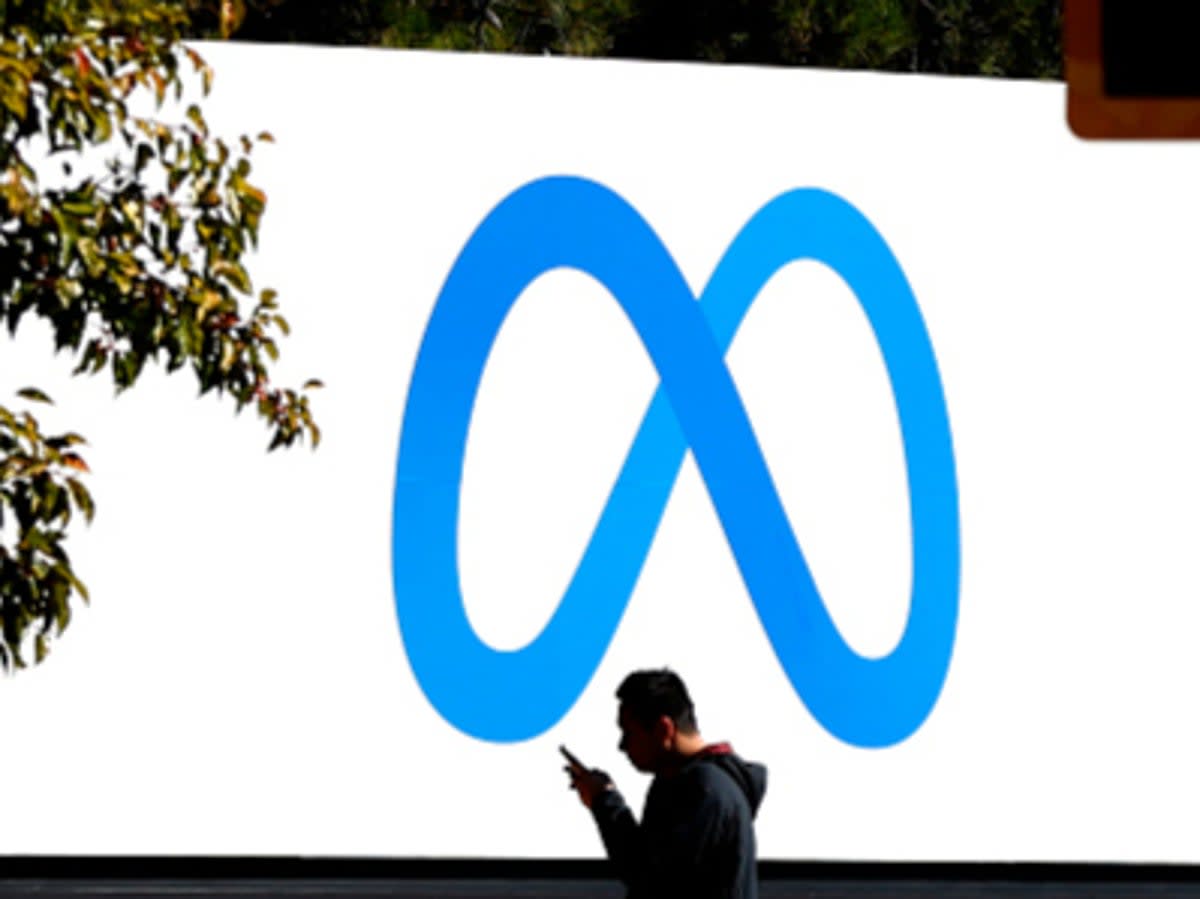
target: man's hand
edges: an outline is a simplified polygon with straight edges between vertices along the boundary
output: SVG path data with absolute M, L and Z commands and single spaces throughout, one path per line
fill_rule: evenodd
M 590 809 L 596 796 L 608 790 L 615 789 L 612 780 L 605 772 L 595 769 L 574 768 L 567 765 L 565 769 L 571 778 L 570 787 L 577 792 L 582 803 Z
M 576 757 L 564 747 L 560 747 L 560 751 L 566 759 L 568 764 L 563 768 L 571 779 L 570 788 L 576 790 L 583 804 L 590 809 L 595 797 L 603 792 L 614 788 L 612 781 L 606 773 L 597 769 L 589 769 Z

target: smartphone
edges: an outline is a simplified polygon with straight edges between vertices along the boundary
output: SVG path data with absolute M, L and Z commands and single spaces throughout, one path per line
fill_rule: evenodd
M 559 750 L 571 767 L 580 771 L 584 771 L 588 770 L 586 766 L 563 745 L 559 745 Z

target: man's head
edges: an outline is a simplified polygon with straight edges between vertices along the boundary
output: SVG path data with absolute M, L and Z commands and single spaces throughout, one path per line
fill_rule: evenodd
M 676 759 L 684 748 L 699 742 L 699 736 L 694 707 L 682 679 L 669 669 L 635 671 L 627 676 L 618 689 L 616 695 L 620 703 L 618 721 L 622 736 L 619 746 L 637 769 L 646 772 L 658 772 L 666 764 Z

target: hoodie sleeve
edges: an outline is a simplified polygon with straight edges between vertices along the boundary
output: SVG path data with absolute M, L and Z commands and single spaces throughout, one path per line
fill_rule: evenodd
M 639 824 L 619 792 L 613 789 L 597 796 L 591 809 L 608 856 L 619 876 L 633 895 L 663 895 L 662 890 L 672 884 L 678 886 L 687 873 L 702 871 L 707 852 L 721 840 L 726 813 L 720 796 L 708 787 L 704 779 L 688 778 L 670 793 L 669 801 L 652 801 L 647 805 L 646 820 Z

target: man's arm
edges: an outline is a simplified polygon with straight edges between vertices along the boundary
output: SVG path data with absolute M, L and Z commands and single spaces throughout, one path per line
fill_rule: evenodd
M 613 787 L 596 795 L 590 807 L 608 857 L 615 867 L 618 877 L 634 892 L 651 882 L 649 871 L 651 867 L 640 826 L 620 793 Z
M 595 795 L 591 807 L 608 856 L 620 877 L 633 892 L 659 896 L 694 881 L 701 882 L 710 852 L 721 841 L 726 813 L 719 796 L 712 792 L 702 778 L 690 777 L 673 788 L 649 800 L 644 821 L 640 825 L 619 793 L 611 788 Z
M 571 779 L 571 788 L 577 792 L 581 801 L 591 812 L 598 826 L 607 855 L 616 868 L 619 878 L 636 893 L 635 884 L 645 879 L 642 873 L 646 867 L 644 847 L 639 827 L 633 814 L 607 774 L 599 769 L 589 769 L 563 747 L 559 747 L 568 763 L 565 769 Z

